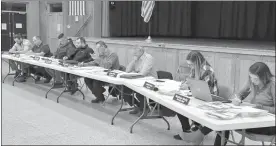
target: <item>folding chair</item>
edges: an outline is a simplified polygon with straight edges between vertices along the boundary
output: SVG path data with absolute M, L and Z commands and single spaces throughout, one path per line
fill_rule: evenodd
M 257 141 L 262 142 L 262 144 L 263 146 L 265 145 L 264 142 L 270 142 L 270 146 L 273 146 L 271 145 L 275 144 L 275 135 L 267 135 L 255 134 L 244 131 L 246 130 L 238 131 L 239 130 L 235 131 L 243 136 L 242 137 L 240 144 L 245 144 L 245 137 L 253 141 Z M 231 131 L 231 135 L 233 136 L 233 131 Z M 233 141 L 235 141 L 234 138 Z
M 160 110 L 160 106 L 161 108 L 160 104 L 157 103 L 147 98 L 148 106 L 150 109 L 150 115 L 153 115 L 151 114 L 155 111 L 156 107 L 159 114 Z M 159 79 L 168 79 L 173 80 L 173 77 L 171 73 L 170 72 L 162 71 L 157 71 L 158 80 Z

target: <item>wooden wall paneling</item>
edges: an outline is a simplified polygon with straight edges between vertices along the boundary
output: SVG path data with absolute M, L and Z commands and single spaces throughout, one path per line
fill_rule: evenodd
M 145 47 L 147 53 L 151 54 L 154 58 L 154 62 L 156 71 L 160 70 L 164 70 L 167 68 L 164 65 L 164 60 L 166 57 L 165 53 L 164 53 L 162 48 L 152 47 Z
M 262 59 L 263 62 L 267 64 L 270 69 L 271 73 L 274 75 L 275 75 L 275 57 L 273 57 L 263 56 Z
M 135 47 L 133 46 L 129 46 L 126 51 L 127 52 L 124 52 L 126 56 L 127 61 L 126 62 L 126 66 L 133 60 L 134 50 L 135 52 Z
M 176 72 L 174 78 L 176 80 L 180 81 L 185 80 L 185 76 L 188 76 L 190 73 L 190 69 L 187 64 L 186 60 L 186 56 L 190 53 L 190 50 L 178 50 L 178 64 L 176 68 Z
M 235 76 L 236 76 L 235 91 L 239 91 L 245 84 L 248 79 L 248 71 L 250 66 L 256 62 L 261 61 L 262 61 L 262 57 L 261 56 L 247 55 L 237 55 L 236 73 Z
M 231 90 L 231 93 L 233 93 L 235 89 L 235 76 L 236 64 L 235 59 L 237 57 L 233 54 L 220 53 L 216 53 L 215 58 L 215 69 L 214 67 L 216 77 L 218 81 L 218 85 L 220 85 L 225 86 Z
M 201 52 L 204 57 L 209 63 L 213 68 L 216 68 L 215 63 L 215 57 L 216 53 L 214 52 L 205 52 L 201 51 Z
M 169 49 L 163 48 L 163 52 L 165 55 L 165 60 L 161 60 L 160 63 L 162 63 L 165 68 L 166 66 L 165 70 L 171 73 L 172 73 L 172 74 L 175 79 L 176 72 L 178 65 L 178 53 L 177 55 L 178 50 L 174 49 Z
M 187 65 L 186 58 L 187 55 L 189 54 L 190 50 L 179 50 L 178 57 L 179 63 L 177 64 L 182 65 Z
M 108 44 L 108 48 L 109 47 L 111 51 L 116 52 L 119 58 L 119 60 L 120 64 L 126 66 L 127 64 L 127 55 L 128 57 L 127 50 L 132 46 L 128 45 L 115 44 L 111 43 L 113 44 Z

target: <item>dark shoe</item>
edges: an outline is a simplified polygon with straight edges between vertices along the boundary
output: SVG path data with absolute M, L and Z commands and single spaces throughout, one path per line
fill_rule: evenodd
M 71 89 L 71 93 L 70 91 L 71 95 L 75 94 L 78 90 L 76 87 L 75 89 Z
M 91 103 L 99 103 L 104 101 L 106 99 L 101 99 L 97 98 L 93 100 L 92 99 Z
M 16 78 L 16 81 L 19 82 L 26 82 L 26 78 L 24 76 L 20 76 Z
M 52 77 L 50 78 L 45 78 L 47 79 L 43 82 L 45 83 L 49 83 L 51 81 Z
M 194 125 L 191 129 L 191 131 L 195 131 L 199 130 L 199 127 L 195 125 L 195 127 Z
M 35 79 L 35 83 L 36 82 L 40 81 L 41 77 L 37 76 Z
M 178 134 L 173 136 L 174 138 L 174 139 L 178 140 L 182 140 L 181 136 Z
M 133 110 L 128 113 L 130 114 L 138 114 L 140 112 L 139 108 L 137 108 L 133 109 Z

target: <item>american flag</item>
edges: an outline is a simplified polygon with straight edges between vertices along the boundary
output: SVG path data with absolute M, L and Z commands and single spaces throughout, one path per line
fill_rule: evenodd
M 85 15 L 85 1 L 69 1 L 69 16 L 74 16 Z
M 152 14 L 153 9 L 155 5 L 155 1 L 142 1 L 141 14 L 141 15 L 144 19 L 144 22 L 147 22 L 145 23 L 149 22 L 150 19 Z

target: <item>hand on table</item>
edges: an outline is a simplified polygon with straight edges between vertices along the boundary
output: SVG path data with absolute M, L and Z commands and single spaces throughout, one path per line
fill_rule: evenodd
M 189 87 L 186 83 L 182 83 L 180 86 L 180 90 L 188 90 L 188 86 Z
M 69 57 L 65 56 L 64 55 L 63 60 L 67 60 L 68 58 Z
M 242 102 L 242 100 L 241 100 L 235 96 L 235 97 L 231 99 L 232 103 L 237 106 L 241 106 L 240 105 Z

